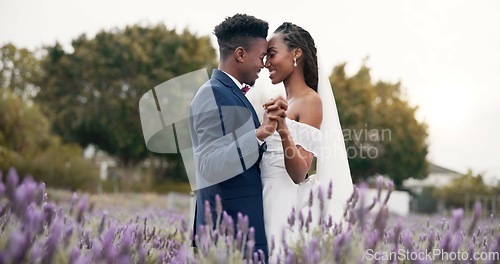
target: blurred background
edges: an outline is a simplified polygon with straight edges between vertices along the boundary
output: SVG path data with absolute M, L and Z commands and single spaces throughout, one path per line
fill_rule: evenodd
M 500 128 L 500 35 L 495 33 L 500 22 L 500 1 L 357 1 L 325 3 L 278 1 L 256 1 L 240 4 L 228 1 L 208 2 L 182 1 L 65 1 L 59 0 L 21 1 L 0 0 L 0 169 L 5 173 L 14 166 L 22 176 L 28 174 L 54 188 L 95 193 L 124 192 L 189 193 L 190 189 L 180 154 L 153 154 L 146 149 L 139 118 L 138 101 L 143 94 L 164 81 L 201 68 L 214 69 L 218 61 L 217 41 L 211 30 L 226 17 L 242 12 L 269 21 L 270 33 L 284 21 L 290 21 L 307 29 L 316 41 L 322 66 L 327 69 L 336 99 L 354 182 L 367 181 L 373 186 L 378 175 L 391 179 L 407 201 L 401 210 L 431 213 L 445 208 L 460 207 L 470 208 L 474 201 L 481 200 L 485 209 L 493 212 L 500 207 L 500 169 L 498 132 Z M 263 70 L 258 87 L 249 94 L 255 102 L 277 91 L 265 85 L 268 71 Z

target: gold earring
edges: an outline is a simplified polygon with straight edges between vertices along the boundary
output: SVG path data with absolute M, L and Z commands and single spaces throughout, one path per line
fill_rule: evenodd
M 296 67 L 297 66 L 296 59 L 297 58 L 292 59 L 294 60 L 294 67 Z

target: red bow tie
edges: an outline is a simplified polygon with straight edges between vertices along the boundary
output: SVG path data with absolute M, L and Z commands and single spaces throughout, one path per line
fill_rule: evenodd
M 244 95 L 249 91 L 251 87 L 248 85 L 244 85 L 241 89 L 241 90 Z

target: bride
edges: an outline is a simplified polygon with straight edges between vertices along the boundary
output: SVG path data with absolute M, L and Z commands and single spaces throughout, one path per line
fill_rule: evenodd
M 294 232 L 288 223 L 292 208 L 306 219 L 310 210 L 309 206 L 310 192 L 314 192 L 313 203 L 318 207 L 317 187 L 321 187 L 325 202 L 322 216 L 318 211 L 313 217 L 331 218 L 336 222 L 341 221 L 345 202 L 351 194 L 353 189 L 343 137 L 330 83 L 325 74 L 319 75 L 316 46 L 309 32 L 294 24 L 286 22 L 277 28 L 268 41 L 268 50 L 265 66 L 269 71 L 269 77 L 273 84 L 284 83 L 288 105 L 286 118 L 278 122 L 276 132 L 266 140 L 267 147 L 260 164 L 263 187 L 264 219 L 268 246 L 273 243 L 278 246 L 289 241 Z M 308 175 L 314 157 L 317 157 L 317 168 L 316 175 Z M 326 199 L 330 181 L 333 188 L 333 194 L 331 200 Z M 275 248 L 273 255 L 279 254 Z

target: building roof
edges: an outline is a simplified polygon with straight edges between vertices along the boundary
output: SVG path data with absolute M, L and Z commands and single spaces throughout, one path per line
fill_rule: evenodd
M 435 164 L 431 162 L 428 162 L 428 174 L 461 174 L 461 173 L 445 168 Z

